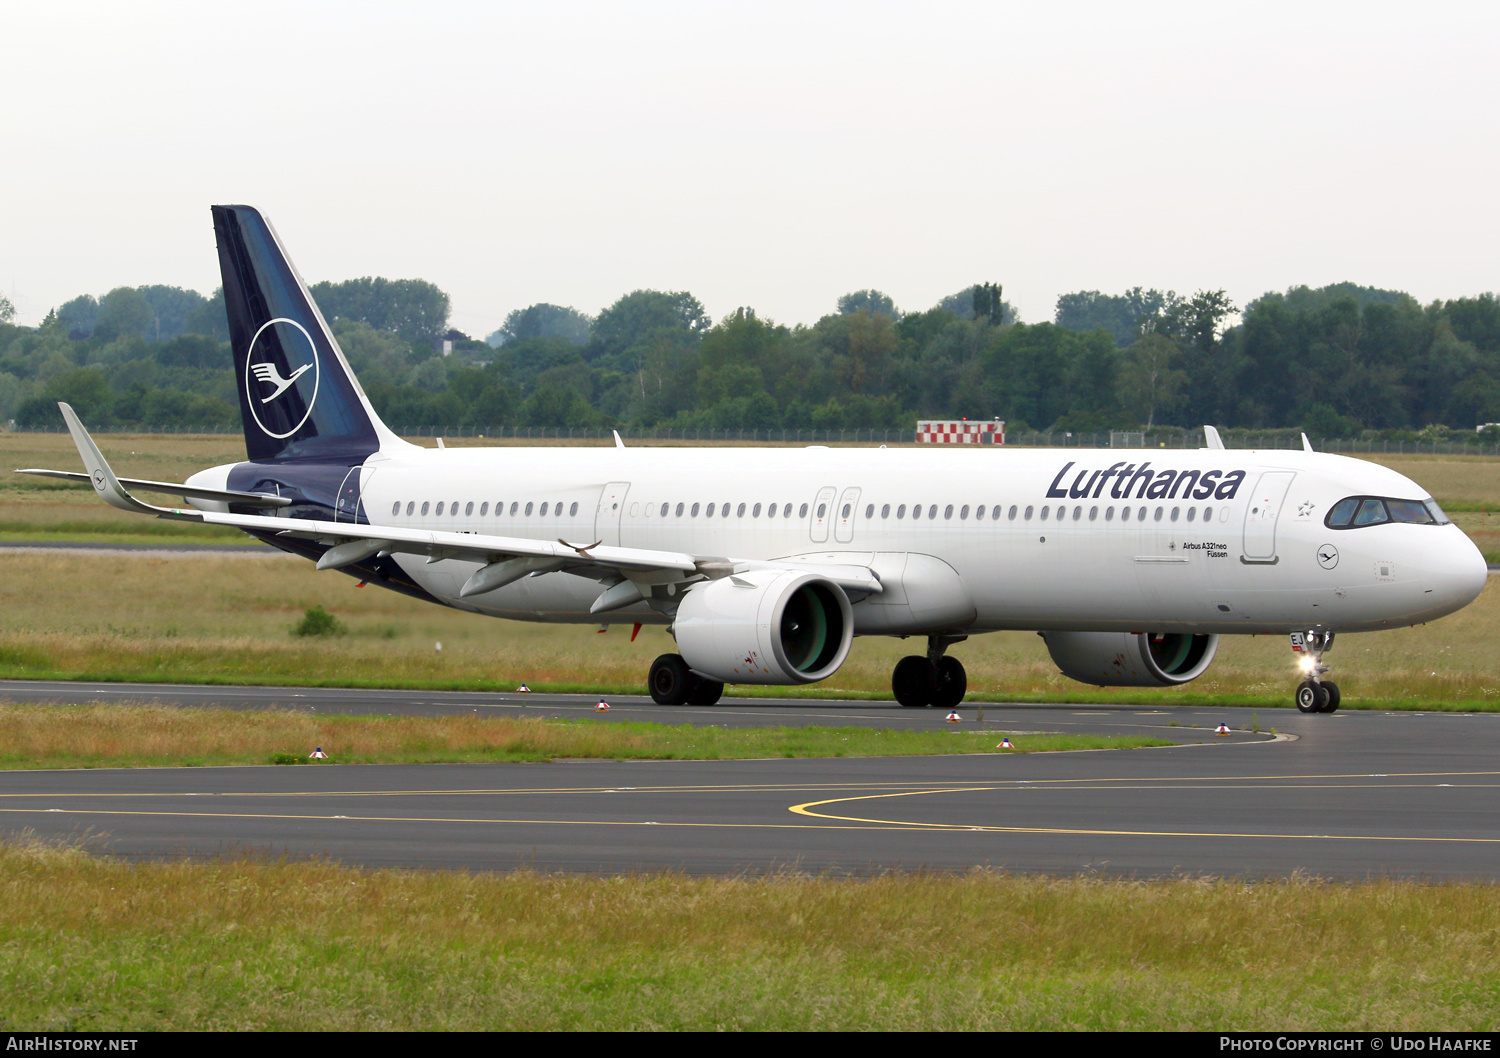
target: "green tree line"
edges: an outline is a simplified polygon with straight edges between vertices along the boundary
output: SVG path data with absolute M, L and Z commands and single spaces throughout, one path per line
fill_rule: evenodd
M 1011 430 L 1098 431 L 1216 424 L 1249 429 L 1300 428 L 1317 437 L 1399 436 L 1442 427 L 1467 430 L 1500 419 L 1500 305 L 1491 293 L 1422 305 L 1404 293 L 1344 284 L 1267 294 L 1238 309 L 1221 291 L 1078 291 L 1059 297 L 1053 322 L 1022 323 L 996 283 L 975 284 L 922 311 L 903 312 L 880 290 L 851 291 L 813 325 L 783 325 L 742 306 L 715 322 L 691 293 L 637 289 L 594 316 L 547 302 L 516 310 L 483 342 L 448 328 L 449 298 L 430 282 L 365 278 L 311 288 L 381 417 L 396 428 L 611 427 L 702 429 L 911 428 L 917 418 L 1003 418 Z M 74 298 L 33 328 L 16 326 L 0 305 L 0 416 L 24 428 L 56 426 L 56 400 L 67 400 L 99 426 L 231 427 L 239 422 L 221 297 L 155 285 Z

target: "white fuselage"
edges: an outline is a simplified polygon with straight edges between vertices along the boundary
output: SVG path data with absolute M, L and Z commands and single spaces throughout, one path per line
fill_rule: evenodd
M 1324 526 L 1336 501 L 1354 494 L 1422 500 L 1427 492 L 1395 471 L 1360 460 L 1301 452 L 1224 450 L 585 448 L 400 449 L 369 458 L 362 473 L 361 500 L 370 524 L 672 551 L 742 560 L 790 559 L 870 566 L 886 589 L 854 604 L 856 634 L 908 634 L 1008 629 L 1233 633 L 1284 632 L 1295 629 L 1370 630 L 1425 621 L 1454 611 L 1476 598 L 1487 574 L 1483 557 L 1454 525 L 1387 524 L 1337 531 Z M 590 608 L 602 589 L 597 581 L 566 573 L 544 573 L 465 600 L 458 593 L 477 563 L 399 555 L 396 560 L 419 585 L 445 604 L 503 618 L 598 623 Z M 605 621 L 667 623 L 670 617 L 643 603 L 607 614 Z

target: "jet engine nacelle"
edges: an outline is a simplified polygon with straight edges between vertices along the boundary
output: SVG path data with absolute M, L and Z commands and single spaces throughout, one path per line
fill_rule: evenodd
M 830 676 L 846 659 L 853 640 L 853 620 L 850 602 L 841 587 L 812 573 L 775 569 L 745 572 L 695 585 L 686 592 L 675 617 L 674 632 L 679 653 L 695 673 L 724 683 L 789 684 L 813 682 Z
M 1200 676 L 1213 660 L 1218 644 L 1218 635 L 1092 632 L 1044 632 L 1043 636 L 1052 658 L 1064 675 L 1081 682 L 1102 686 L 1169 686 L 1183 684 Z

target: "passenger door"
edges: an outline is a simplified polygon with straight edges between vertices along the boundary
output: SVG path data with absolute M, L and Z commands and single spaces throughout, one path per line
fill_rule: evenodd
M 336 499 L 333 521 L 338 522 L 357 522 L 369 520 L 361 517 L 362 476 L 364 488 L 368 486 L 368 482 L 375 472 L 362 466 L 351 467 L 343 479 Z
M 1250 495 L 1249 504 L 1246 510 L 1243 533 L 1243 550 L 1241 561 L 1248 564 L 1275 564 L 1278 560 L 1275 536 L 1277 519 L 1295 473 L 1288 471 L 1264 472 Z
M 625 498 L 630 486 L 629 482 L 611 482 L 603 488 L 598 504 L 596 514 L 595 539 L 611 546 L 620 546 L 620 525 L 625 506 Z

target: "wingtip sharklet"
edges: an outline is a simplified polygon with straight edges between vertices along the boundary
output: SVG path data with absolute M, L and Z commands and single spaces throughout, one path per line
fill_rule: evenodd
M 181 511 L 152 505 L 136 499 L 119 481 L 98 447 L 70 405 L 59 401 L 58 406 L 65 420 L 90 480 L 99 496 L 110 505 L 129 512 L 172 517 L 192 517 Z

